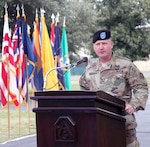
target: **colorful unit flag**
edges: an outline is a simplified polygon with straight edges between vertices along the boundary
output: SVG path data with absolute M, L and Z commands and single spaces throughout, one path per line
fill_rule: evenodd
M 20 104 L 25 100 L 26 100 L 27 94 L 27 83 L 26 76 L 27 78 L 26 67 L 26 61 L 23 45 L 22 37 L 22 33 L 21 29 L 20 22 L 21 21 L 19 16 L 18 15 L 16 22 L 12 39 L 12 47 L 14 51 L 14 58 L 16 69 L 16 79 L 18 91 L 17 98 Z
M 33 47 L 35 63 L 34 77 L 34 81 L 35 91 L 43 90 L 43 72 L 42 63 L 41 50 L 40 35 L 40 31 L 38 23 L 38 19 L 36 16 L 34 25 L 33 38 Z
M 34 68 L 35 65 L 34 64 L 35 61 L 33 51 L 31 40 L 29 36 L 28 30 L 25 18 L 25 14 L 22 19 L 22 36 L 23 44 L 24 52 L 26 56 L 28 65 L 27 64 L 28 69 L 27 67 L 28 73 L 28 79 L 29 81 L 32 76 L 33 78 Z
M 58 87 L 58 83 L 57 74 L 56 70 L 52 70 L 55 68 L 54 59 L 51 46 L 49 35 L 47 29 L 45 22 L 45 20 L 44 16 L 41 16 L 41 32 L 42 36 L 41 34 L 42 39 L 41 37 L 42 43 L 42 64 L 43 70 L 45 81 L 44 80 L 45 84 L 45 90 L 56 90 L 60 89 Z M 48 71 L 49 73 L 47 76 Z
M 62 30 L 62 37 L 61 44 L 62 54 L 63 62 L 66 64 L 70 64 L 68 53 L 68 43 L 66 29 L 65 24 L 64 23 Z M 64 77 L 65 75 L 65 85 L 67 90 L 71 90 L 72 88 L 71 79 L 71 75 L 70 70 L 68 70 L 66 71 Z
M 55 51 L 55 60 L 56 66 L 60 67 L 61 65 L 61 59 L 62 53 L 61 48 L 60 33 L 60 29 L 58 23 L 57 23 L 55 27 L 55 41 L 54 45 Z M 59 90 L 65 90 L 65 85 L 64 76 L 65 78 L 64 74 L 64 70 L 60 68 L 57 70 L 57 75 L 59 82 Z

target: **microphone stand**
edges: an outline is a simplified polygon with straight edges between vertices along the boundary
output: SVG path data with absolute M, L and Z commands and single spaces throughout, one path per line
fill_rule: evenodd
M 69 64 L 68 65 L 58 66 L 60 67 L 55 67 L 49 70 L 46 74 L 45 79 L 44 77 L 44 82 L 43 91 L 46 91 L 46 81 L 49 74 L 54 70 L 60 69 L 63 68 L 69 68 L 67 67 L 72 68 L 76 65 Z
M 44 78 L 44 82 L 43 91 L 47 90 L 46 89 L 46 81 L 49 74 L 54 70 L 55 70 L 63 68 L 69 68 L 69 69 L 73 68 L 77 66 L 83 62 L 87 62 L 88 58 L 87 60 L 87 57 L 84 57 L 84 58 L 76 63 L 72 64 L 66 64 L 62 66 L 56 67 L 55 67 L 51 69 L 47 72 L 45 77 Z

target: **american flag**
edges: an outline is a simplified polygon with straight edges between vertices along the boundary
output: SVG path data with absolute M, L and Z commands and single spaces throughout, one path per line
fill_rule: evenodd
M 14 62 L 16 69 L 16 78 L 17 92 L 18 90 L 17 95 L 17 99 L 20 104 L 22 103 L 25 98 L 26 100 L 27 90 L 26 73 L 26 60 L 23 47 L 22 37 L 20 24 L 20 20 L 21 19 L 17 18 L 12 39 L 12 46 L 14 54 Z
M 9 51 L 10 43 L 11 41 L 9 29 L 8 18 L 8 14 L 5 14 L 4 19 L 3 37 L 2 48 L 2 58 L 1 73 L 1 95 L 2 107 L 5 107 L 7 104 L 9 100 L 9 88 L 8 77 L 9 79 L 8 70 L 8 65 Z
M 2 71 L 1 75 L 2 79 L 1 87 L 2 101 L 2 106 L 4 107 L 11 101 L 17 107 L 19 106 L 19 102 L 17 98 L 17 93 L 18 91 L 16 81 L 16 66 L 15 62 L 14 53 L 12 46 L 10 31 L 9 32 L 8 16 L 9 15 L 5 14 L 4 19 L 5 19 L 4 24 L 3 38 L 2 61 Z

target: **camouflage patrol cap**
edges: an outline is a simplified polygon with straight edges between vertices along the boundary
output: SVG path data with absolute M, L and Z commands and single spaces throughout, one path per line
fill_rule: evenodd
M 108 30 L 100 30 L 96 32 L 95 32 L 93 36 L 93 43 L 94 43 L 98 40 L 105 40 L 111 38 L 111 32 Z

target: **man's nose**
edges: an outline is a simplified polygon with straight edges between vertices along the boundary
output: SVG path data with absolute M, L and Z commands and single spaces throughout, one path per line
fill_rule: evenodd
M 100 49 L 103 49 L 103 44 L 100 43 L 99 46 Z

